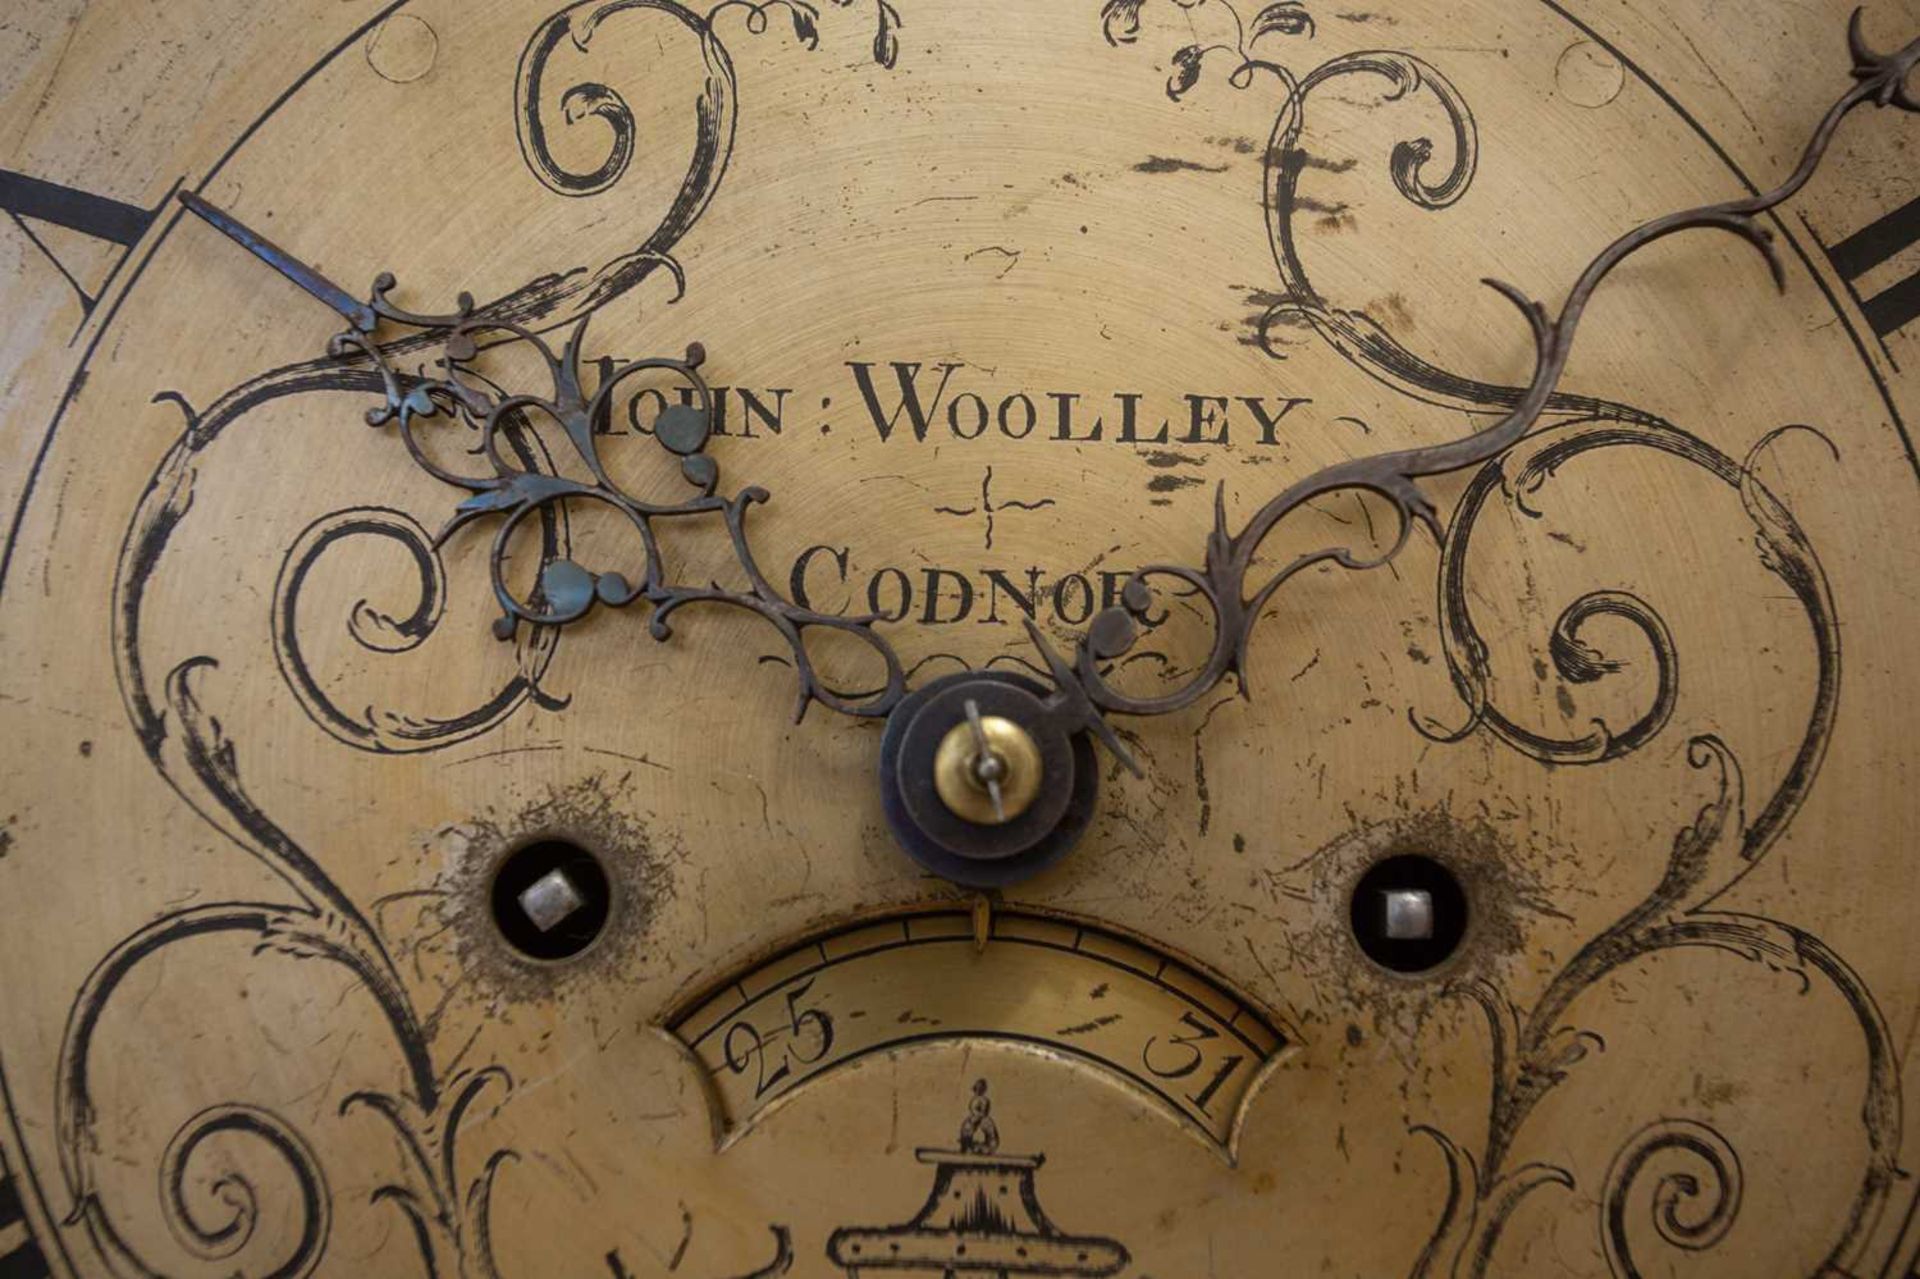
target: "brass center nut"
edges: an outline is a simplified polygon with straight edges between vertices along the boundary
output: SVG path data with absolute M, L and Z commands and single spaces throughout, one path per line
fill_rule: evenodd
M 965 719 L 948 731 L 937 748 L 933 767 L 936 792 L 947 808 L 962 819 L 982 825 L 997 825 L 1012 821 L 1028 810 L 1039 794 L 1044 777 L 1039 747 L 1031 735 L 1013 720 L 991 715 L 980 717 L 977 724 Z M 998 813 L 991 793 L 990 780 L 997 784 L 1001 793 Z

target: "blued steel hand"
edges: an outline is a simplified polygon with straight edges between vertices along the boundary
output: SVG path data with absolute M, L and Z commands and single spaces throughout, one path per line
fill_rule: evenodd
M 972 768 L 975 777 L 987 789 L 996 821 L 1004 823 L 1007 819 L 1001 783 L 1006 770 L 1006 763 L 991 747 L 977 702 L 969 698 L 964 706 L 970 727 L 975 751 Z
M 319 272 L 242 223 L 230 214 L 189 191 L 181 190 L 177 196 L 184 206 L 321 302 L 341 315 L 357 332 L 372 334 L 378 318 L 370 305 L 358 300 Z
M 393 276 L 378 276 L 369 302 L 358 301 L 318 272 L 196 195 L 180 193 L 184 205 L 346 319 L 351 329 L 329 347 L 338 356 L 357 350 L 381 370 L 388 400 L 366 415 L 374 426 L 397 420 L 414 459 L 436 476 L 472 492 L 441 536 L 481 515 L 506 517 L 493 551 L 494 591 L 504 610 L 494 632 L 509 640 L 521 623 L 542 626 L 570 623 L 600 605 L 619 607 L 645 600 L 653 609 L 650 631 L 664 640 L 670 615 L 688 603 L 721 603 L 752 610 L 781 631 L 800 676 L 795 718 L 813 701 L 855 716 L 885 717 L 908 696 L 904 669 L 891 643 L 874 629 L 881 615 L 824 615 L 784 597 L 759 570 L 745 534 L 746 511 L 769 496 L 757 486 L 720 496 L 717 464 L 703 452 L 713 428 L 710 390 L 696 371 L 704 353 L 690 346 L 687 360 L 648 359 L 622 366 L 589 397 L 581 384 L 580 322 L 559 351 L 518 322 L 476 314 L 469 294 L 449 315 L 421 315 L 388 302 Z M 1229 677 L 1244 682 L 1251 633 L 1278 589 L 1302 571 L 1325 562 L 1359 570 L 1392 562 L 1418 527 L 1445 541 L 1439 511 L 1417 481 L 1485 464 L 1520 442 L 1546 409 L 1565 369 L 1583 308 L 1606 274 L 1640 248 L 1683 229 L 1710 228 L 1737 233 L 1765 254 L 1778 282 L 1784 268 L 1758 216 L 1795 195 L 1813 175 L 1841 119 L 1864 104 L 1920 111 L 1907 80 L 1920 64 L 1920 39 L 1886 55 L 1866 46 L 1857 12 L 1848 28 L 1851 84 L 1823 115 L 1791 176 L 1773 190 L 1655 218 L 1615 240 L 1588 264 L 1556 316 L 1509 284 L 1488 281 L 1523 312 L 1535 344 L 1535 368 L 1529 384 L 1502 420 L 1454 441 L 1353 459 L 1305 476 L 1266 502 L 1237 533 L 1228 527 L 1224 487 L 1216 495 L 1215 525 L 1201 566 L 1153 565 L 1134 572 L 1116 604 L 1098 613 L 1067 654 L 1057 650 L 1030 619 L 1025 626 L 1053 682 L 1046 713 L 1100 739 L 1124 763 L 1138 771 L 1107 719 L 1110 714 L 1159 715 L 1189 707 Z M 591 425 L 620 380 L 652 367 L 685 377 L 692 402 L 667 408 L 653 431 L 698 495 L 666 506 L 629 496 L 606 476 Z M 506 538 L 520 522 L 570 497 L 588 498 L 624 510 L 646 545 L 645 578 L 595 572 L 562 556 L 543 566 L 537 598 L 519 601 L 505 586 Z M 1133 647 L 1152 602 L 1151 578 L 1176 578 L 1212 612 L 1213 650 L 1178 688 L 1151 696 L 1128 694 L 1108 683 L 1108 672 Z M 1372 556 L 1332 545 L 1298 555 L 1250 592 L 1248 580 L 1268 535 L 1288 515 L 1338 490 L 1373 494 L 1392 505 L 1396 524 L 1388 546 Z M 751 588 L 742 592 L 670 580 L 655 540 L 657 523 L 671 517 L 722 514 Z M 523 340 L 542 353 L 555 386 L 551 399 L 519 394 L 497 402 L 456 376 L 485 329 Z M 563 424 L 594 479 L 578 484 L 501 455 L 495 437 L 526 407 L 538 407 Z M 412 421 L 443 411 L 460 411 L 482 429 L 496 476 L 458 476 L 433 465 L 411 437 Z M 811 627 L 850 633 L 874 650 L 885 666 L 884 682 L 863 692 L 843 693 L 822 682 L 806 650 L 803 632 Z M 399 375 L 371 336 L 380 320 L 440 333 L 448 343 L 444 378 Z M 977 781 L 1002 808 L 990 751 Z M 984 735 L 972 714 L 977 749 Z

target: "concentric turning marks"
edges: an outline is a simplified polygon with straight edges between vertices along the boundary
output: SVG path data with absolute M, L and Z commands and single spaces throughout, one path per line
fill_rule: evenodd
M 1410 853 L 1388 857 L 1373 864 L 1356 881 L 1350 901 L 1351 928 L 1361 951 L 1381 966 L 1399 973 L 1420 973 L 1438 967 L 1455 953 L 1466 934 L 1469 918 L 1468 900 L 1460 879 L 1444 863 L 1423 854 Z
M 489 895 L 492 916 L 501 936 L 524 957 L 544 961 L 566 960 L 585 952 L 602 934 L 612 911 L 612 889 L 608 874 L 592 852 L 569 840 L 549 838 L 527 844 L 510 853 L 496 870 Z
M 977 887 L 998 887 L 1021 881 L 1058 861 L 1077 841 L 1091 819 L 1098 787 L 1093 746 L 1084 732 L 1072 731 L 1043 702 L 1044 689 L 1034 681 L 1008 674 L 971 672 L 945 677 L 910 695 L 889 717 L 881 748 L 880 773 L 883 807 L 893 836 L 917 863 L 944 878 Z

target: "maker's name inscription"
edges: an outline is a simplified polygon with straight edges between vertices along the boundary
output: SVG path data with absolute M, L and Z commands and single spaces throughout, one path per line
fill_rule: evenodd
M 713 386 L 714 434 L 747 441 L 852 428 L 891 446 L 988 439 L 1133 446 L 1157 469 L 1198 462 L 1186 449 L 1268 449 L 1284 443 L 1283 424 L 1313 398 L 1294 394 L 1237 395 L 1192 392 L 1171 396 L 1128 390 L 1098 392 L 1004 386 L 993 380 L 990 369 L 956 360 L 844 361 L 844 382 L 820 394 L 802 394 L 791 386 Z M 929 565 L 862 567 L 849 544 L 824 542 L 805 547 L 789 565 L 784 586 L 796 604 L 836 614 L 873 613 L 889 621 L 938 626 L 959 624 L 1016 625 L 1024 619 L 1078 626 L 1117 602 L 1133 567 L 1084 566 L 1078 570 L 1034 564 Z M 994 549 L 996 520 L 1057 505 L 1054 495 L 1025 492 L 987 467 L 974 492 L 933 507 L 935 515 L 975 520 L 987 552 Z M 596 429 L 606 435 L 651 435 L 651 422 L 671 403 L 692 403 L 691 387 L 674 392 L 649 387 L 606 409 Z M 1167 505 L 1173 491 L 1203 483 L 1198 476 L 1168 472 L 1148 479 L 1149 503 Z M 1141 619 L 1150 627 L 1166 619 L 1163 611 Z
M 882 442 L 970 441 L 990 437 L 1072 443 L 1106 442 L 1136 446 L 1274 446 L 1282 442 L 1281 423 L 1312 398 L 1292 395 L 1230 395 L 1190 392 L 1170 399 L 1127 390 L 1103 392 L 998 387 L 970 375 L 979 371 L 959 361 L 845 362 L 848 381 L 838 402 L 831 392 L 819 396 L 819 426 L 825 434 L 844 423 L 828 416 L 838 403 L 853 406 L 861 429 L 872 431 Z M 714 434 L 738 438 L 782 435 L 810 401 L 789 387 L 714 386 Z M 597 428 L 604 434 L 651 434 L 650 424 L 670 402 L 665 391 L 648 387 L 606 413 Z M 690 403 L 693 390 L 682 386 L 677 403 Z M 610 374 L 616 364 L 602 361 L 602 376 Z

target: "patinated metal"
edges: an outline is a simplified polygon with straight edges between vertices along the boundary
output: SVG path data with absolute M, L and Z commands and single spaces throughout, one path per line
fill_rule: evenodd
M 1852 83 L 1821 118 L 1790 177 L 1770 191 L 1665 215 L 1628 231 L 1603 249 L 1575 281 L 1557 315 L 1508 282 L 1486 280 L 1526 317 L 1535 350 L 1531 380 L 1502 419 L 1459 440 L 1344 461 L 1301 479 L 1271 498 L 1236 532 L 1228 528 L 1224 485 L 1215 492 L 1215 522 L 1200 567 L 1169 563 L 1141 568 L 1125 584 L 1120 604 L 1096 615 L 1067 654 L 1053 646 L 1030 619 L 1026 630 L 1053 682 L 1020 692 L 976 674 L 941 682 L 937 703 L 953 713 L 927 720 L 929 688 L 910 698 L 903 663 L 874 615 L 834 616 L 797 604 L 774 587 L 757 565 L 746 525 L 749 510 L 771 495 L 755 485 L 722 494 L 719 464 L 708 454 L 714 397 L 700 371 L 705 352 L 695 343 L 679 358 L 655 357 L 615 366 L 589 394 L 581 374 L 585 318 L 570 324 L 559 347 L 509 314 L 479 311 L 465 293 L 447 314 L 419 314 L 392 303 L 393 275 L 378 276 L 365 302 L 191 192 L 179 196 L 188 207 L 342 316 L 349 325 L 329 343 L 334 357 L 371 363 L 385 384 L 385 400 L 365 414 L 370 426 L 394 423 L 414 462 L 437 478 L 469 493 L 435 537 L 436 545 L 480 517 L 499 516 L 489 561 L 494 592 L 502 610 L 494 634 L 510 640 L 520 624 L 549 628 L 580 620 L 598 604 L 617 608 L 645 601 L 654 639 L 669 639 L 673 613 L 696 602 L 726 605 L 754 612 L 777 630 L 790 648 L 797 677 L 796 720 L 813 702 L 855 717 L 888 717 L 910 699 L 914 727 L 896 722 L 883 751 L 930 755 L 970 705 L 1021 699 L 1021 725 L 1065 760 L 1072 736 L 1096 736 L 1125 766 L 1139 771 L 1106 717 L 1168 714 L 1189 707 L 1231 676 L 1246 694 L 1251 633 L 1277 591 L 1300 572 L 1323 563 L 1359 571 L 1393 562 L 1420 526 L 1444 546 L 1449 531 L 1420 481 L 1485 465 L 1519 444 L 1547 408 L 1564 373 L 1584 309 L 1603 280 L 1634 252 L 1679 231 L 1704 227 L 1735 233 L 1761 252 L 1782 289 L 1785 269 L 1759 216 L 1791 198 L 1811 179 L 1843 118 L 1863 104 L 1920 112 L 1920 99 L 1907 83 L 1920 59 L 1920 38 L 1887 55 L 1867 47 L 1856 11 L 1848 29 Z M 901 759 L 882 770 L 908 789 L 894 831 L 913 852 L 917 834 L 939 850 L 915 856 L 951 875 L 958 858 L 994 867 L 985 882 L 1007 882 L 1008 858 L 1032 868 L 1058 855 L 1059 814 L 1044 802 L 1020 820 L 941 834 L 920 810 L 933 788 Z M 513 534 L 531 517 L 549 518 L 571 500 L 604 505 L 622 514 L 642 540 L 645 564 L 636 578 L 551 555 L 524 599 L 509 588 L 506 566 Z M 677 462 L 691 495 L 677 500 L 644 500 L 608 476 L 594 428 L 627 380 L 650 371 L 680 381 L 687 390 L 659 413 L 651 434 Z M 1178 688 L 1149 696 L 1126 693 L 1108 681 L 1115 662 L 1130 651 L 1153 604 L 1154 580 L 1172 579 L 1211 610 L 1212 649 Z M 1248 582 L 1263 544 L 1288 515 L 1339 491 L 1375 496 L 1390 505 L 1397 523 L 1383 550 L 1328 546 L 1297 555 L 1256 586 Z M 676 580 L 665 565 L 660 527 L 702 516 L 722 520 L 748 587 L 740 590 Z M 808 652 L 806 633 L 816 627 L 841 632 L 867 645 L 883 663 L 884 679 L 862 692 L 836 689 L 823 680 Z M 488 344 L 520 342 L 543 359 L 550 386 L 542 393 L 506 394 L 474 373 L 473 365 Z M 459 474 L 430 458 L 415 434 L 418 421 L 444 415 L 477 432 L 490 475 Z M 534 414 L 557 421 L 589 478 L 567 478 L 529 440 Z M 437 377 L 403 373 L 395 359 L 438 346 Z M 1087 781 L 1070 764 L 1051 779 L 1065 795 Z M 419 332 L 384 344 L 375 338 L 383 323 Z M 1472 728 L 1479 715 L 1478 692 L 1464 687 Z M 1049 849 L 1044 859 L 1017 858 L 1038 846 Z

